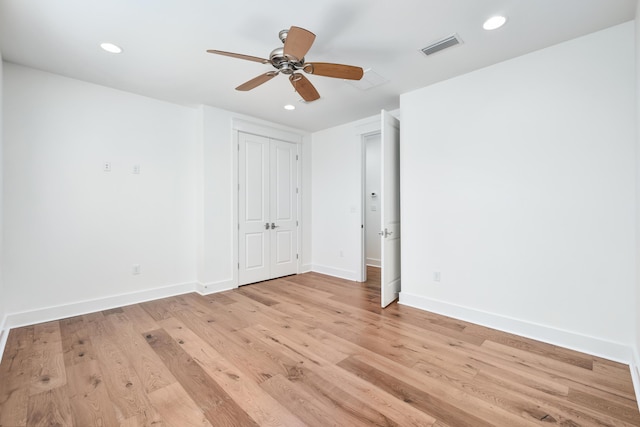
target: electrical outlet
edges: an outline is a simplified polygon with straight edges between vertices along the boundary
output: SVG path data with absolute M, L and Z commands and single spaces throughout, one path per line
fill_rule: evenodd
M 140 265 L 138 264 L 134 264 L 132 267 L 132 275 L 140 275 L 141 273 Z
M 111 163 L 107 161 L 103 163 L 103 171 L 108 172 L 112 171 L 111 170 Z
M 344 251 L 341 249 L 339 252 L 339 257 L 342 258 L 344 257 Z
M 441 272 L 437 271 L 433 273 L 433 280 L 436 282 L 440 282 L 441 280 Z
M 132 172 L 134 174 L 140 174 L 140 166 L 139 164 L 135 164 L 133 167 Z

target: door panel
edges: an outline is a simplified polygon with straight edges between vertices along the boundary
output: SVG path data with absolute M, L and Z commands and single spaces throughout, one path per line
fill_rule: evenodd
M 269 236 L 270 230 L 265 226 L 269 221 L 269 206 L 264 202 L 268 199 L 269 181 L 269 139 L 249 134 L 239 133 L 239 188 L 243 189 L 239 195 L 239 240 L 239 285 L 270 279 L 269 256 Z
M 400 246 L 401 240 L 400 217 L 400 184 L 399 163 L 400 139 L 399 120 L 382 110 L 381 137 L 381 174 L 382 178 L 381 205 L 382 244 L 381 249 L 381 306 L 385 307 L 395 300 L 399 295 L 401 283 L 400 266 Z
M 248 140 L 245 143 L 244 163 L 245 161 L 245 205 L 244 214 L 245 220 L 262 222 L 265 218 L 267 212 L 265 208 L 265 188 L 267 176 L 265 169 L 267 158 L 268 143 L 264 141 L 256 141 Z
M 266 250 L 264 239 L 264 233 L 247 233 L 245 236 L 245 243 L 246 241 L 245 250 L 246 270 L 253 270 L 265 268 L 266 266 L 265 258 Z
M 279 277 L 297 273 L 297 220 L 297 145 L 283 141 L 271 140 L 271 147 L 271 221 L 275 224 L 276 228 L 272 230 L 271 252 L 272 260 L 272 277 Z
M 279 266 L 280 266 L 294 262 L 292 242 L 294 241 L 293 237 L 294 237 L 290 231 L 276 231 L 275 236 L 276 243 L 275 258 L 274 263 Z

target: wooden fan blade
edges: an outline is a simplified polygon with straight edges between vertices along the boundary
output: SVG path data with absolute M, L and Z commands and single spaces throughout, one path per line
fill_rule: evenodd
M 271 71 L 264 74 L 258 76 L 242 84 L 235 89 L 241 91 L 248 91 L 268 81 L 274 77 L 279 73 Z
M 361 67 L 330 63 L 306 63 L 303 69 L 306 72 L 311 74 L 329 77 L 353 80 L 360 80 L 364 73 Z
M 303 99 L 308 102 L 314 101 L 320 98 L 319 94 L 315 88 L 307 78 L 302 74 L 295 73 L 297 74 L 292 74 L 289 78 L 294 88 Z
M 210 53 L 227 56 L 251 61 L 258 62 L 265 64 L 271 62 L 267 59 L 246 55 L 230 52 L 221 51 L 217 50 L 207 50 L 208 53 Z
M 285 56 L 291 56 L 299 60 L 303 58 L 309 50 L 315 39 L 315 34 L 303 28 L 292 26 L 289 30 L 285 40 L 283 52 Z

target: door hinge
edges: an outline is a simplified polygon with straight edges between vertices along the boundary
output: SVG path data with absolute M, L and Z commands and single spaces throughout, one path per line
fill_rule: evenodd
M 238 263 L 237 266 L 238 269 L 240 269 L 240 263 Z
M 299 190 L 297 187 L 296 189 L 296 194 L 300 193 L 299 192 Z
M 299 259 L 299 254 L 296 254 L 296 259 Z
M 240 151 L 240 144 L 238 144 L 237 147 L 238 151 Z
M 296 219 L 296 226 L 299 226 L 299 223 Z
M 299 159 L 298 155 L 296 153 L 296 161 L 300 160 Z

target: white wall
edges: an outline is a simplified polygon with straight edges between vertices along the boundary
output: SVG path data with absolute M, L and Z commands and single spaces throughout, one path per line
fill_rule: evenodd
M 177 292 L 195 284 L 196 274 L 196 110 L 159 101 L 11 64 L 4 63 L 4 169 L 5 295 L 8 313 L 33 312 L 49 308 L 173 286 Z M 141 265 L 141 275 L 132 275 L 132 264 Z M 104 161 L 111 161 L 112 172 L 103 172 Z M 134 164 L 140 164 L 140 175 L 132 174 Z M 16 316 L 16 323 L 29 320 Z
M 365 163 L 366 167 L 365 178 L 365 237 L 366 244 L 365 249 L 367 265 L 380 266 L 381 258 L 381 241 L 378 233 L 381 229 L 380 204 L 381 180 L 381 145 L 380 134 L 375 134 L 365 137 Z M 375 192 L 375 197 L 371 195 Z
M 640 0 L 637 0 L 635 23 L 635 47 L 636 69 L 636 154 L 636 257 L 636 304 L 635 309 L 636 313 L 635 326 L 635 364 L 636 370 L 632 373 L 636 381 L 635 385 L 638 403 L 640 400 Z
M 312 237 L 313 271 L 353 280 L 360 280 L 362 254 L 361 225 L 363 220 L 361 207 L 362 201 L 362 135 L 380 129 L 380 120 L 379 115 L 369 118 L 317 132 L 312 135 L 312 208 L 313 214 Z
M 3 117 L 2 113 L 3 107 L 3 66 L 2 55 L 0 51 L 0 355 L 2 353 L 7 336 L 5 328 L 6 314 L 6 294 L 4 288 L 3 273 L 4 275 L 3 246 L 3 220 L 2 215 L 3 197 L 2 190 L 3 168 L 3 163 L 2 159 L 3 153 Z
M 401 171 L 402 185 L 402 302 L 616 359 L 627 360 L 634 338 L 635 310 L 635 94 L 633 22 L 620 25 L 403 95 L 401 99 L 402 125 Z M 441 271 L 441 283 L 432 280 L 434 271 Z
M 190 108 L 167 103 L 11 64 L 5 64 L 5 149 L 5 254 L 4 287 L 8 326 L 16 326 L 196 290 L 209 293 L 236 286 L 235 213 L 234 123 L 243 122 L 277 136 L 295 133 L 301 145 L 300 208 L 301 271 L 311 270 L 311 181 L 310 134 L 257 119 L 210 107 Z M 141 265 L 141 275 L 132 275 L 133 264 Z M 112 172 L 102 171 L 105 161 L 111 162 Z M 132 174 L 134 164 L 140 164 L 140 174 Z

